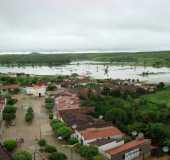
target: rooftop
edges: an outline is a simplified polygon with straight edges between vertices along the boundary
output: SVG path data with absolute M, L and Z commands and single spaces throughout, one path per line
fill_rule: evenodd
M 74 110 L 74 112 L 72 112 L 68 110 L 69 111 L 60 111 L 60 112 L 62 119 L 70 126 L 75 125 L 78 127 L 75 129 L 79 130 L 83 130 L 87 128 L 98 128 L 103 127 L 110 126 L 113 124 L 103 121 L 105 120 L 99 119 L 94 119 L 92 116 L 82 113 L 81 110 Z
M 99 139 L 88 144 L 92 145 L 101 146 L 112 142 L 116 142 L 121 141 L 114 138 L 109 138 L 111 139 L 102 138 L 104 139 Z
M 64 92 L 64 93 L 55 99 L 56 109 L 58 111 L 66 110 L 75 109 L 79 109 L 80 107 L 80 100 L 78 96 L 77 95 L 77 94 L 72 93 L 68 92 Z
M 136 148 L 147 143 L 147 141 L 149 145 L 149 141 L 145 139 L 141 139 L 143 140 L 134 140 L 129 142 L 125 144 L 120 146 L 121 147 L 114 148 L 107 151 L 105 152 L 111 155 L 113 155 L 123 152 L 128 151 L 128 150 Z
M 108 127 L 98 128 L 87 128 L 87 129 L 82 131 L 81 133 L 85 140 L 95 139 L 109 137 L 120 135 L 124 136 L 122 135 L 124 135 L 118 128 L 111 126 L 106 126 Z
M 0 89 L 14 89 L 19 88 L 19 85 L 17 84 L 7 84 L 5 85 L 0 85 Z

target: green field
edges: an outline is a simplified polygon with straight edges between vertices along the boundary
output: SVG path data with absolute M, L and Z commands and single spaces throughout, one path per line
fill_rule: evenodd
M 170 108 L 170 87 L 166 87 L 165 89 L 158 91 L 155 93 L 154 93 L 147 95 L 141 97 L 141 99 L 146 100 L 146 101 L 151 103 L 152 104 L 157 108 L 155 109 L 160 109 L 156 107 L 158 106 L 153 104 L 168 105 L 166 106 Z
M 141 52 L 131 53 L 127 52 L 121 53 L 96 53 L 66 54 L 41 54 L 37 53 L 25 54 L 13 55 L 15 54 L 5 55 L 0 55 L 0 65 L 28 65 L 43 65 L 54 66 L 58 65 L 67 64 L 71 62 L 72 61 L 76 61 L 89 60 L 96 61 L 109 62 L 116 65 L 116 64 L 140 66 L 148 66 L 161 67 L 163 66 L 170 67 L 170 51 L 161 51 L 157 52 Z

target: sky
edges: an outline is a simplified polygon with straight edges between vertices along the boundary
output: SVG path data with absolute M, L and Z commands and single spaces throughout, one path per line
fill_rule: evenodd
M 157 50 L 170 50 L 170 0 L 0 0 L 0 51 L 7 51 L 50 50 L 72 50 L 76 51 L 91 50 L 122 51 L 134 51 Z

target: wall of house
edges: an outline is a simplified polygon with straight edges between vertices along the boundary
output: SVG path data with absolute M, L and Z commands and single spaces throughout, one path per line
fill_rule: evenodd
M 116 141 L 109 143 L 106 144 L 99 147 L 98 146 L 99 152 L 103 153 L 103 151 L 109 150 L 122 145 L 124 144 L 124 140 L 117 142 Z
M 120 153 L 116 155 L 112 155 L 111 158 L 111 160 L 132 160 L 137 158 L 138 157 L 144 159 L 142 158 L 147 158 L 150 154 L 150 148 L 149 144 L 144 144 L 146 145 L 142 145 L 135 148 L 129 150 L 125 152 Z
M 42 95 L 40 96 L 45 96 L 46 91 L 46 87 L 45 86 L 40 88 L 26 87 L 25 90 L 26 88 L 26 93 L 29 94 L 31 94 L 35 96 L 39 96 L 40 93 Z

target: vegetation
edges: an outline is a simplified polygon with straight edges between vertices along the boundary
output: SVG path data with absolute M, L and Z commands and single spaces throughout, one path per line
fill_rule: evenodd
M 22 66 L 30 65 L 34 66 L 38 65 L 40 66 L 44 65 L 53 66 L 65 64 L 67 64 L 72 61 L 90 60 L 99 61 L 110 62 L 116 64 L 123 64 L 134 65 L 151 66 L 158 67 L 165 66 L 169 67 L 170 65 L 170 51 L 159 51 L 157 52 L 147 52 L 127 53 L 100 53 L 72 54 L 42 54 L 34 53 L 26 55 L 25 54 L 19 55 L 13 55 L 15 54 L 7 55 L 1 55 L 0 58 L 0 64 L 2 65 L 17 66 L 15 65 Z
M 96 147 L 92 146 L 89 146 L 83 145 L 81 146 L 80 147 L 79 152 L 81 156 L 89 160 L 93 160 L 95 157 L 96 156 L 98 155 L 98 149 Z
M 3 146 L 9 151 L 13 151 L 17 146 L 17 141 L 14 139 L 7 139 L 9 140 L 5 140 L 3 143 Z
M 40 139 L 38 142 L 39 146 L 43 147 L 47 145 L 45 144 L 47 144 L 45 139 Z
M 48 159 L 51 160 L 66 160 L 67 158 L 65 154 L 60 152 L 54 152 L 50 154 Z
M 108 90 L 102 91 L 100 95 L 92 94 L 86 99 L 81 99 L 83 102 L 83 104 L 86 104 L 95 108 L 95 113 L 92 115 L 98 118 L 98 117 L 102 115 L 106 121 L 110 121 L 119 128 L 130 135 L 132 134 L 132 131 L 143 132 L 146 138 L 151 138 L 154 145 L 162 146 L 167 144 L 170 148 L 170 140 L 169 142 L 170 136 L 170 86 L 164 87 L 164 84 L 160 84 L 158 91 L 148 94 L 149 93 L 141 94 L 137 94 L 133 95 L 129 93 L 114 94 Z
M 32 156 L 29 152 L 25 151 L 18 151 L 20 152 L 16 152 L 13 157 L 12 160 L 32 160 Z
M 68 141 L 69 144 L 72 145 L 77 144 L 79 142 L 77 138 L 71 137 L 70 137 Z
M 56 152 L 57 151 L 56 147 L 52 145 L 46 144 L 45 146 L 45 150 L 44 148 L 45 152 L 50 153 Z
M 53 112 L 52 111 L 54 107 L 54 98 L 49 97 L 45 99 L 45 107 L 49 112 Z
M 12 106 L 6 106 L 3 111 L 3 115 L 2 113 L 3 117 L 3 121 L 4 120 L 8 123 L 9 123 L 16 118 L 16 107 Z
M 34 112 L 32 108 L 33 107 L 29 107 L 27 110 L 26 114 L 25 115 L 25 121 L 28 122 L 32 122 L 32 121 L 34 117 Z
M 70 137 L 72 132 L 71 128 L 68 127 L 68 125 L 67 127 L 65 123 L 59 121 L 54 119 L 54 120 L 51 121 L 51 126 L 54 132 L 57 137 L 61 137 L 66 140 L 69 140 Z

